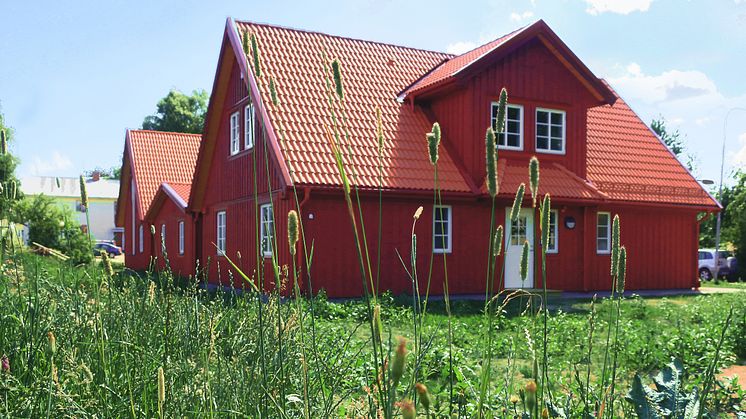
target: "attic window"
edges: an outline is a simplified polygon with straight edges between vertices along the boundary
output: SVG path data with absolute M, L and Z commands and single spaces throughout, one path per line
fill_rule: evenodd
M 503 133 L 498 133 L 497 138 L 498 148 L 502 149 L 519 150 L 523 150 L 523 107 L 520 105 L 507 104 L 506 114 L 505 129 Z M 494 128 L 497 122 L 498 102 L 492 102 L 491 113 L 491 124 Z
M 566 116 L 564 111 L 547 109 L 537 108 L 536 113 L 536 150 L 540 152 L 559 154 L 565 154 L 565 132 L 566 134 L 565 124 Z
M 230 154 L 232 155 L 237 154 L 240 150 L 240 127 L 239 112 L 234 112 L 230 117 Z

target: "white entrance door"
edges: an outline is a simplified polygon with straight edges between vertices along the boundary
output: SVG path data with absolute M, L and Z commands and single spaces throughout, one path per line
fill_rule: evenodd
M 534 284 L 533 242 L 534 236 L 534 221 L 532 209 L 521 209 L 517 222 L 513 224 L 510 219 L 510 214 L 511 208 L 506 208 L 506 225 L 505 250 L 505 289 L 533 288 Z M 526 280 L 522 281 L 520 274 L 520 264 L 523 245 L 527 240 L 529 244 L 528 265 L 528 270 Z

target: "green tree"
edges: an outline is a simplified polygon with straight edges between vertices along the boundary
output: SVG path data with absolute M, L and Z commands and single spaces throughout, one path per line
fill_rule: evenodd
M 191 95 L 186 95 L 177 90 L 172 90 L 163 98 L 158 102 L 156 114 L 148 116 L 143 121 L 142 128 L 150 130 L 192 133 L 202 133 L 205 115 L 207 110 L 208 95 L 205 90 L 202 89 L 193 91 Z
M 13 138 L 13 130 L 6 125 L 4 115 L 0 111 L 0 140 L 2 140 L 2 145 L 0 145 L 0 184 L 2 191 L 0 194 L 0 220 L 9 217 L 9 213 L 14 205 L 23 197 L 20 191 L 20 185 L 15 173 L 19 160 L 11 154 L 10 149 Z
M 734 175 L 735 183 L 732 187 L 728 188 L 728 199 L 727 212 L 724 211 L 723 217 L 727 217 L 727 223 L 723 223 L 721 228 L 723 232 L 724 239 L 731 242 L 736 247 L 736 257 L 740 262 L 741 276 L 743 279 L 744 267 L 746 263 L 746 171 L 739 171 Z M 723 193 L 723 199 L 727 195 Z
M 661 116 L 657 119 L 653 119 L 650 125 L 651 129 L 659 136 L 666 146 L 668 146 L 677 158 L 684 163 L 687 168 L 693 172 L 696 168 L 696 157 L 690 153 L 686 153 L 686 148 L 683 137 L 678 129 L 671 131 L 669 131 L 666 120 Z
M 96 172 L 100 173 L 101 178 L 119 180 L 121 173 L 121 166 L 115 166 L 108 169 L 104 169 L 100 167 L 97 167 L 91 170 L 87 170 L 83 173 L 85 177 L 92 177 L 93 173 Z
M 66 207 L 60 207 L 53 198 L 43 195 L 28 197 L 17 204 L 14 216 L 16 222 L 26 224 L 29 229 L 29 241 L 38 243 L 44 246 L 58 250 L 70 257 L 74 263 L 89 263 L 92 259 L 92 250 L 87 236 L 82 231 L 72 211 Z

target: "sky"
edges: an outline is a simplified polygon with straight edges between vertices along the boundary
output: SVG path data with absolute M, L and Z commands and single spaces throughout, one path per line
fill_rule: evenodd
M 682 133 L 688 153 L 693 156 L 696 167 L 694 174 L 700 179 L 719 181 L 722 146 L 725 139 L 725 177 L 746 164 L 746 0 L 488 0 L 464 2 L 443 1 L 359 0 L 294 2 L 279 0 L 207 1 L 14 1 L 0 0 L 0 110 L 16 136 L 10 150 L 21 159 L 19 175 L 75 176 L 88 169 L 120 166 L 126 128 L 139 128 L 145 116 L 155 113 L 156 102 L 173 88 L 188 93 L 196 89 L 211 90 L 226 17 L 304 29 L 419 48 L 461 53 L 539 19 L 544 20 L 597 76 L 608 80 L 646 123 L 661 116 Z

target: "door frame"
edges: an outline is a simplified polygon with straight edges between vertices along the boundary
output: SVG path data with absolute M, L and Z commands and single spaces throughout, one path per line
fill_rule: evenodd
M 526 239 L 529 243 L 529 263 L 527 276 L 526 280 L 522 283 L 523 287 L 508 287 L 508 281 L 509 275 L 513 272 L 519 272 L 520 254 L 516 259 L 509 257 L 511 233 L 512 231 L 512 220 L 510 219 L 511 207 L 506 207 L 505 212 L 505 235 L 503 263 L 504 263 L 505 275 L 504 288 L 509 289 L 532 289 L 535 285 L 535 248 L 534 244 L 535 238 L 535 227 L 534 210 L 531 208 L 521 208 L 520 215 L 526 215 L 527 223 Z M 507 265 L 510 259 L 518 260 L 518 265 L 513 270 L 513 265 Z M 520 276 L 518 280 L 520 283 Z

